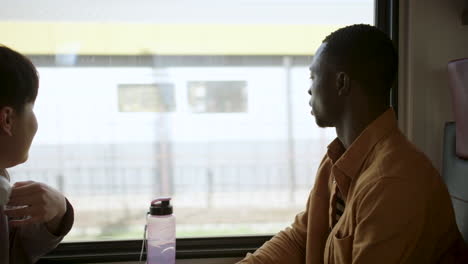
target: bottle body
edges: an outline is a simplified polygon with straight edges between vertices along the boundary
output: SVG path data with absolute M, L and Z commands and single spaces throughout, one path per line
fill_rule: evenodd
M 169 214 L 171 215 L 148 215 L 147 222 L 148 227 L 147 244 L 148 248 L 147 253 L 147 264 L 175 264 L 175 244 L 176 240 L 175 219 L 175 215 Z

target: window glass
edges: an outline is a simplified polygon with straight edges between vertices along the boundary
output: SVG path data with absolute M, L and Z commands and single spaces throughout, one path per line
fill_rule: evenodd
M 160 196 L 172 196 L 177 223 L 177 237 L 273 234 L 290 225 L 297 213 L 304 209 L 308 195 L 313 185 L 316 171 L 329 143 L 335 136 L 334 130 L 318 128 L 310 111 L 308 90 L 310 86 L 308 67 L 314 52 L 329 33 L 345 25 L 359 23 L 373 24 L 374 0 L 238 0 L 172 0 L 99 0 L 51 0 L 33 1 L 17 0 L 3 2 L 0 11 L 0 42 L 27 55 L 37 66 L 40 77 L 40 88 L 35 107 L 39 128 L 26 163 L 10 169 L 12 181 L 31 180 L 44 182 L 63 192 L 75 207 L 76 219 L 74 228 L 64 241 L 116 240 L 141 238 L 150 200 Z
M 192 112 L 203 113 L 218 113 L 247 112 L 247 106 L 246 81 L 190 81 L 188 84 L 188 90 L 189 102 L 188 102 Z
M 171 84 L 120 84 L 118 86 L 119 112 L 173 112 L 175 109 L 174 86 Z

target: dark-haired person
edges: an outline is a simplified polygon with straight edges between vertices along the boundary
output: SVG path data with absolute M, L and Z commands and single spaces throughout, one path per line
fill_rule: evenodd
M 398 128 L 394 112 L 389 105 L 390 89 L 397 75 L 397 54 L 391 41 L 384 33 L 369 25 L 352 25 L 338 30 L 327 36 L 314 55 L 310 68 L 311 86 L 309 90 L 311 111 L 319 127 L 335 127 L 338 137 L 330 144 L 318 170 L 314 186 L 310 194 L 305 211 L 297 215 L 292 226 L 279 233 L 255 252 L 247 255 L 241 264 L 316 264 L 320 263 L 335 264 L 357 263 L 361 264 L 412 263 L 455 263 L 453 259 L 457 247 L 463 250 L 464 244 L 456 224 L 449 194 L 441 178 L 428 159 L 409 142 Z
M 12 187 L 8 204 L 0 207 L 0 263 L 5 264 L 10 263 L 19 264 L 36 262 L 40 257 L 54 248 L 71 229 L 74 219 L 73 208 L 61 193 L 44 184 L 30 181 L 16 182 Z M 38 77 L 35 67 L 26 57 L 4 46 L 0 46 L 0 176 L 10 180 L 6 169 L 22 163 L 27 160 L 30 146 L 38 127 L 33 109 L 39 86 Z

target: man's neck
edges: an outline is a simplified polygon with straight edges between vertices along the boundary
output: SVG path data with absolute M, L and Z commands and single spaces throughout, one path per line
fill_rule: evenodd
M 340 123 L 336 127 L 336 132 L 338 137 L 342 143 L 347 150 L 351 145 L 364 130 L 368 126 L 389 108 L 386 106 L 373 109 L 368 108 L 364 111 L 346 111 Z M 358 109 L 363 109 L 362 107 Z

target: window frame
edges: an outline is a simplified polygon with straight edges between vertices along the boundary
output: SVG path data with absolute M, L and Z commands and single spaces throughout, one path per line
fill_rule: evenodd
M 39 260 L 38 264 L 51 263 L 80 263 L 103 262 L 138 261 L 140 255 L 142 240 L 119 240 L 115 241 L 75 242 L 68 242 L 59 244 L 57 248 L 46 255 Z M 272 238 L 272 235 L 260 235 L 256 236 L 240 236 L 218 237 L 188 238 L 181 238 L 176 240 L 176 259 L 241 257 L 245 256 L 248 252 L 252 252 L 261 247 L 264 243 Z M 374 24 L 390 36 L 398 51 L 399 19 L 399 0 L 374 0 L 375 12 Z M 398 117 L 398 86 L 395 84 L 391 91 L 391 103 Z M 39 61 L 49 61 L 50 59 L 37 56 Z M 144 254 L 143 259 L 147 259 Z
M 375 13 L 374 20 L 374 24 L 380 29 L 386 33 L 391 38 L 398 53 L 399 45 L 399 0 L 374 0 Z M 398 119 L 398 74 L 391 90 L 390 102 L 395 111 L 397 117 Z
M 108 262 L 131 261 L 138 261 L 140 256 L 142 240 L 120 240 L 115 241 L 84 242 L 66 243 L 62 243 L 54 250 L 39 260 L 37 264 L 54 263 L 87 263 Z M 253 252 L 267 241 L 271 239 L 273 235 L 261 235 L 263 236 L 221 237 L 189 238 L 176 239 L 176 259 L 211 258 L 242 257 L 249 252 Z M 142 260 L 146 260 L 145 253 Z

